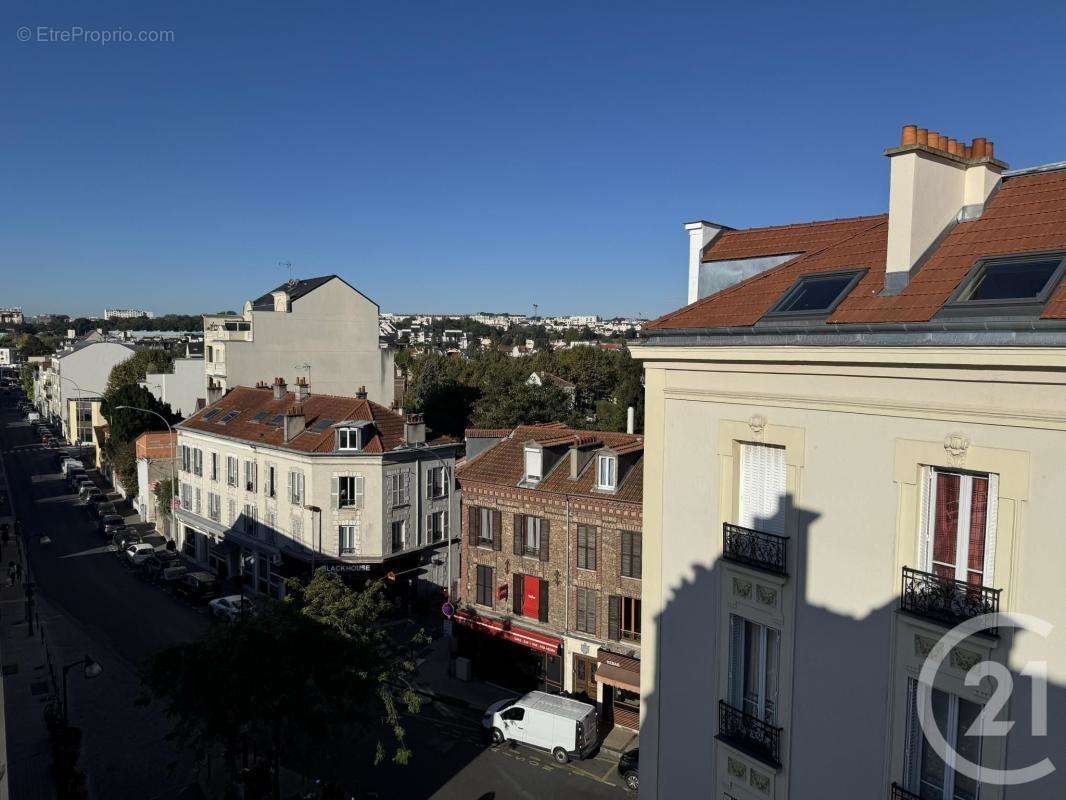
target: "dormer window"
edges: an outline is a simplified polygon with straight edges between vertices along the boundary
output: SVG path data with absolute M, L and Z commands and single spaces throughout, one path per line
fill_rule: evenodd
M 337 431 L 337 450 L 362 450 L 362 429 L 353 427 L 352 428 L 339 428 Z
M 1066 258 L 1059 254 L 1045 257 L 1000 259 L 980 262 L 968 275 L 949 301 L 947 309 L 965 308 L 974 311 L 984 308 L 997 312 L 1003 307 L 1017 307 L 1023 311 L 1030 307 L 1036 308 L 1046 302 L 1054 292 L 1066 270 Z
M 538 447 L 533 447 L 527 446 L 524 451 L 525 463 L 525 483 L 536 483 L 541 480 L 543 471 L 543 451 Z
M 597 458 L 597 488 L 601 490 L 612 491 L 616 490 L 617 476 L 617 458 L 612 455 L 599 455 Z

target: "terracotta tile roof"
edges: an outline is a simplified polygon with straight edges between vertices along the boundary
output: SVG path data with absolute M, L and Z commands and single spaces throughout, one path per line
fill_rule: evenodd
M 146 458 L 158 459 L 173 458 L 176 439 L 176 434 L 164 432 L 143 432 L 135 441 L 135 454 L 137 459 Z
M 513 429 L 509 428 L 490 429 L 482 428 L 467 428 L 464 435 L 468 438 L 504 438 L 510 435 Z
M 373 436 L 364 446 L 362 452 L 380 453 L 392 450 L 403 443 L 404 421 L 399 414 L 365 399 L 317 394 L 312 394 L 302 402 L 306 429 L 288 442 L 283 442 L 283 427 L 267 424 L 271 419 L 294 406 L 294 394 L 288 391 L 281 400 L 274 400 L 273 388 L 236 387 L 217 402 L 200 411 L 178 426 L 182 428 L 302 452 L 332 452 L 335 444 L 333 429 L 328 427 L 321 431 L 312 430 L 318 421 L 327 421 L 331 424 L 348 420 L 373 421 Z M 238 416 L 223 424 L 219 423 L 231 411 L 239 411 Z M 252 421 L 261 411 L 266 415 L 259 421 Z M 215 409 L 219 411 L 209 419 L 203 418 Z
M 519 426 L 509 436 L 457 470 L 457 479 L 516 487 L 524 477 L 524 444 L 533 440 L 545 446 L 565 448 L 562 457 L 532 491 L 537 491 L 604 498 L 638 503 L 642 502 L 642 460 L 643 437 L 638 435 L 566 428 L 561 422 L 542 425 Z M 609 446 L 630 456 L 626 463 L 633 465 L 623 472 L 621 484 L 616 492 L 610 493 L 594 490 L 595 466 L 594 459 L 590 459 L 576 480 L 571 480 L 568 454 L 570 443 L 580 440 L 586 448 L 598 445 Z
M 702 258 L 703 262 L 761 257 L 794 253 L 799 254 L 808 253 L 840 240 L 868 227 L 870 223 L 883 219 L 886 215 L 875 215 L 766 227 L 724 231 L 705 248 Z
M 747 327 L 758 322 L 801 275 L 858 266 L 870 270 L 827 319 L 826 323 L 895 323 L 928 321 L 939 312 L 968 271 L 983 257 L 1066 249 L 1066 170 L 1006 177 L 988 202 L 980 219 L 956 224 L 899 295 L 883 296 L 888 223 L 886 215 L 828 223 L 839 235 L 817 249 L 648 323 L 646 330 L 690 328 Z M 1062 283 L 1041 314 L 1043 319 L 1066 318 L 1066 282 Z M 752 250 L 746 251 L 740 241 L 728 245 L 730 259 L 766 254 L 766 243 L 752 239 Z

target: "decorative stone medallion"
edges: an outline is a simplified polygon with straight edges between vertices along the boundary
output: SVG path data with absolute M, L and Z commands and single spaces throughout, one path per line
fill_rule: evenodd
M 772 607 L 776 606 L 777 595 L 777 591 L 774 589 L 766 587 L 761 584 L 756 584 L 756 597 L 759 602 L 765 605 Z
M 958 433 L 946 435 L 944 442 L 944 447 L 951 465 L 958 467 L 964 466 L 966 459 L 967 452 L 970 446 L 970 440 L 965 435 Z
M 740 780 L 744 780 L 747 774 L 747 768 L 745 764 L 731 757 L 727 757 L 727 768 L 730 775 Z
M 733 593 L 737 596 L 746 598 L 750 598 L 752 593 L 752 582 L 735 577 L 732 579 L 733 589 Z
M 753 769 L 750 770 L 749 782 L 752 787 L 764 794 L 769 792 L 770 788 L 770 777 Z

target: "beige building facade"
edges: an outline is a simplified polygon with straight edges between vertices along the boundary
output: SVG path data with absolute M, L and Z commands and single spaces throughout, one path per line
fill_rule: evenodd
M 1066 329 L 1057 313 L 1066 227 L 1057 222 L 1043 239 L 1024 238 L 1035 198 L 1061 197 L 1041 212 L 1066 221 L 1066 175 L 1054 169 L 1008 172 L 974 202 L 960 171 L 990 163 L 976 144 L 941 157 L 931 138 L 912 142 L 887 154 L 940 161 L 954 183 L 940 187 L 937 204 L 958 203 L 932 251 L 900 271 L 885 256 L 910 258 L 892 242 L 893 219 L 865 218 L 833 242 L 809 243 L 820 231 L 753 229 L 726 233 L 702 251 L 703 264 L 714 270 L 716 246 L 730 259 L 766 256 L 765 238 L 799 256 L 650 324 L 634 354 L 646 368 L 641 769 L 642 798 L 707 797 L 717 800 L 803 800 L 814 797 L 973 800 L 1058 797 L 1066 790 L 1061 761 L 1066 748 L 1066 648 L 1066 608 L 1059 589 L 1066 562 L 1060 531 L 1066 508 Z M 1009 620 L 953 641 L 944 636 L 957 625 L 996 611 L 1035 618 L 1028 631 L 1014 631 Z M 839 277 L 839 289 L 825 292 L 811 282 Z M 890 217 L 900 212 L 894 183 Z M 797 291 L 809 304 L 793 313 Z

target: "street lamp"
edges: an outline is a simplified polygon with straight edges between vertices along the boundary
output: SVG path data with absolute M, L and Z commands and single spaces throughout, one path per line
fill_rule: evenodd
M 172 464 L 172 498 L 177 496 L 178 490 L 177 465 L 176 449 L 177 445 L 172 426 L 166 418 L 157 412 L 144 408 L 126 405 L 113 406 L 113 410 L 132 410 L 155 415 L 166 425 L 171 443 L 175 450 L 172 454 L 171 458 Z
M 62 667 L 63 689 L 63 725 L 64 729 L 69 728 L 68 701 L 68 672 L 75 667 L 83 666 L 83 674 L 86 679 L 92 679 L 97 677 L 101 674 L 103 670 L 102 666 L 88 655 L 83 658 Z

